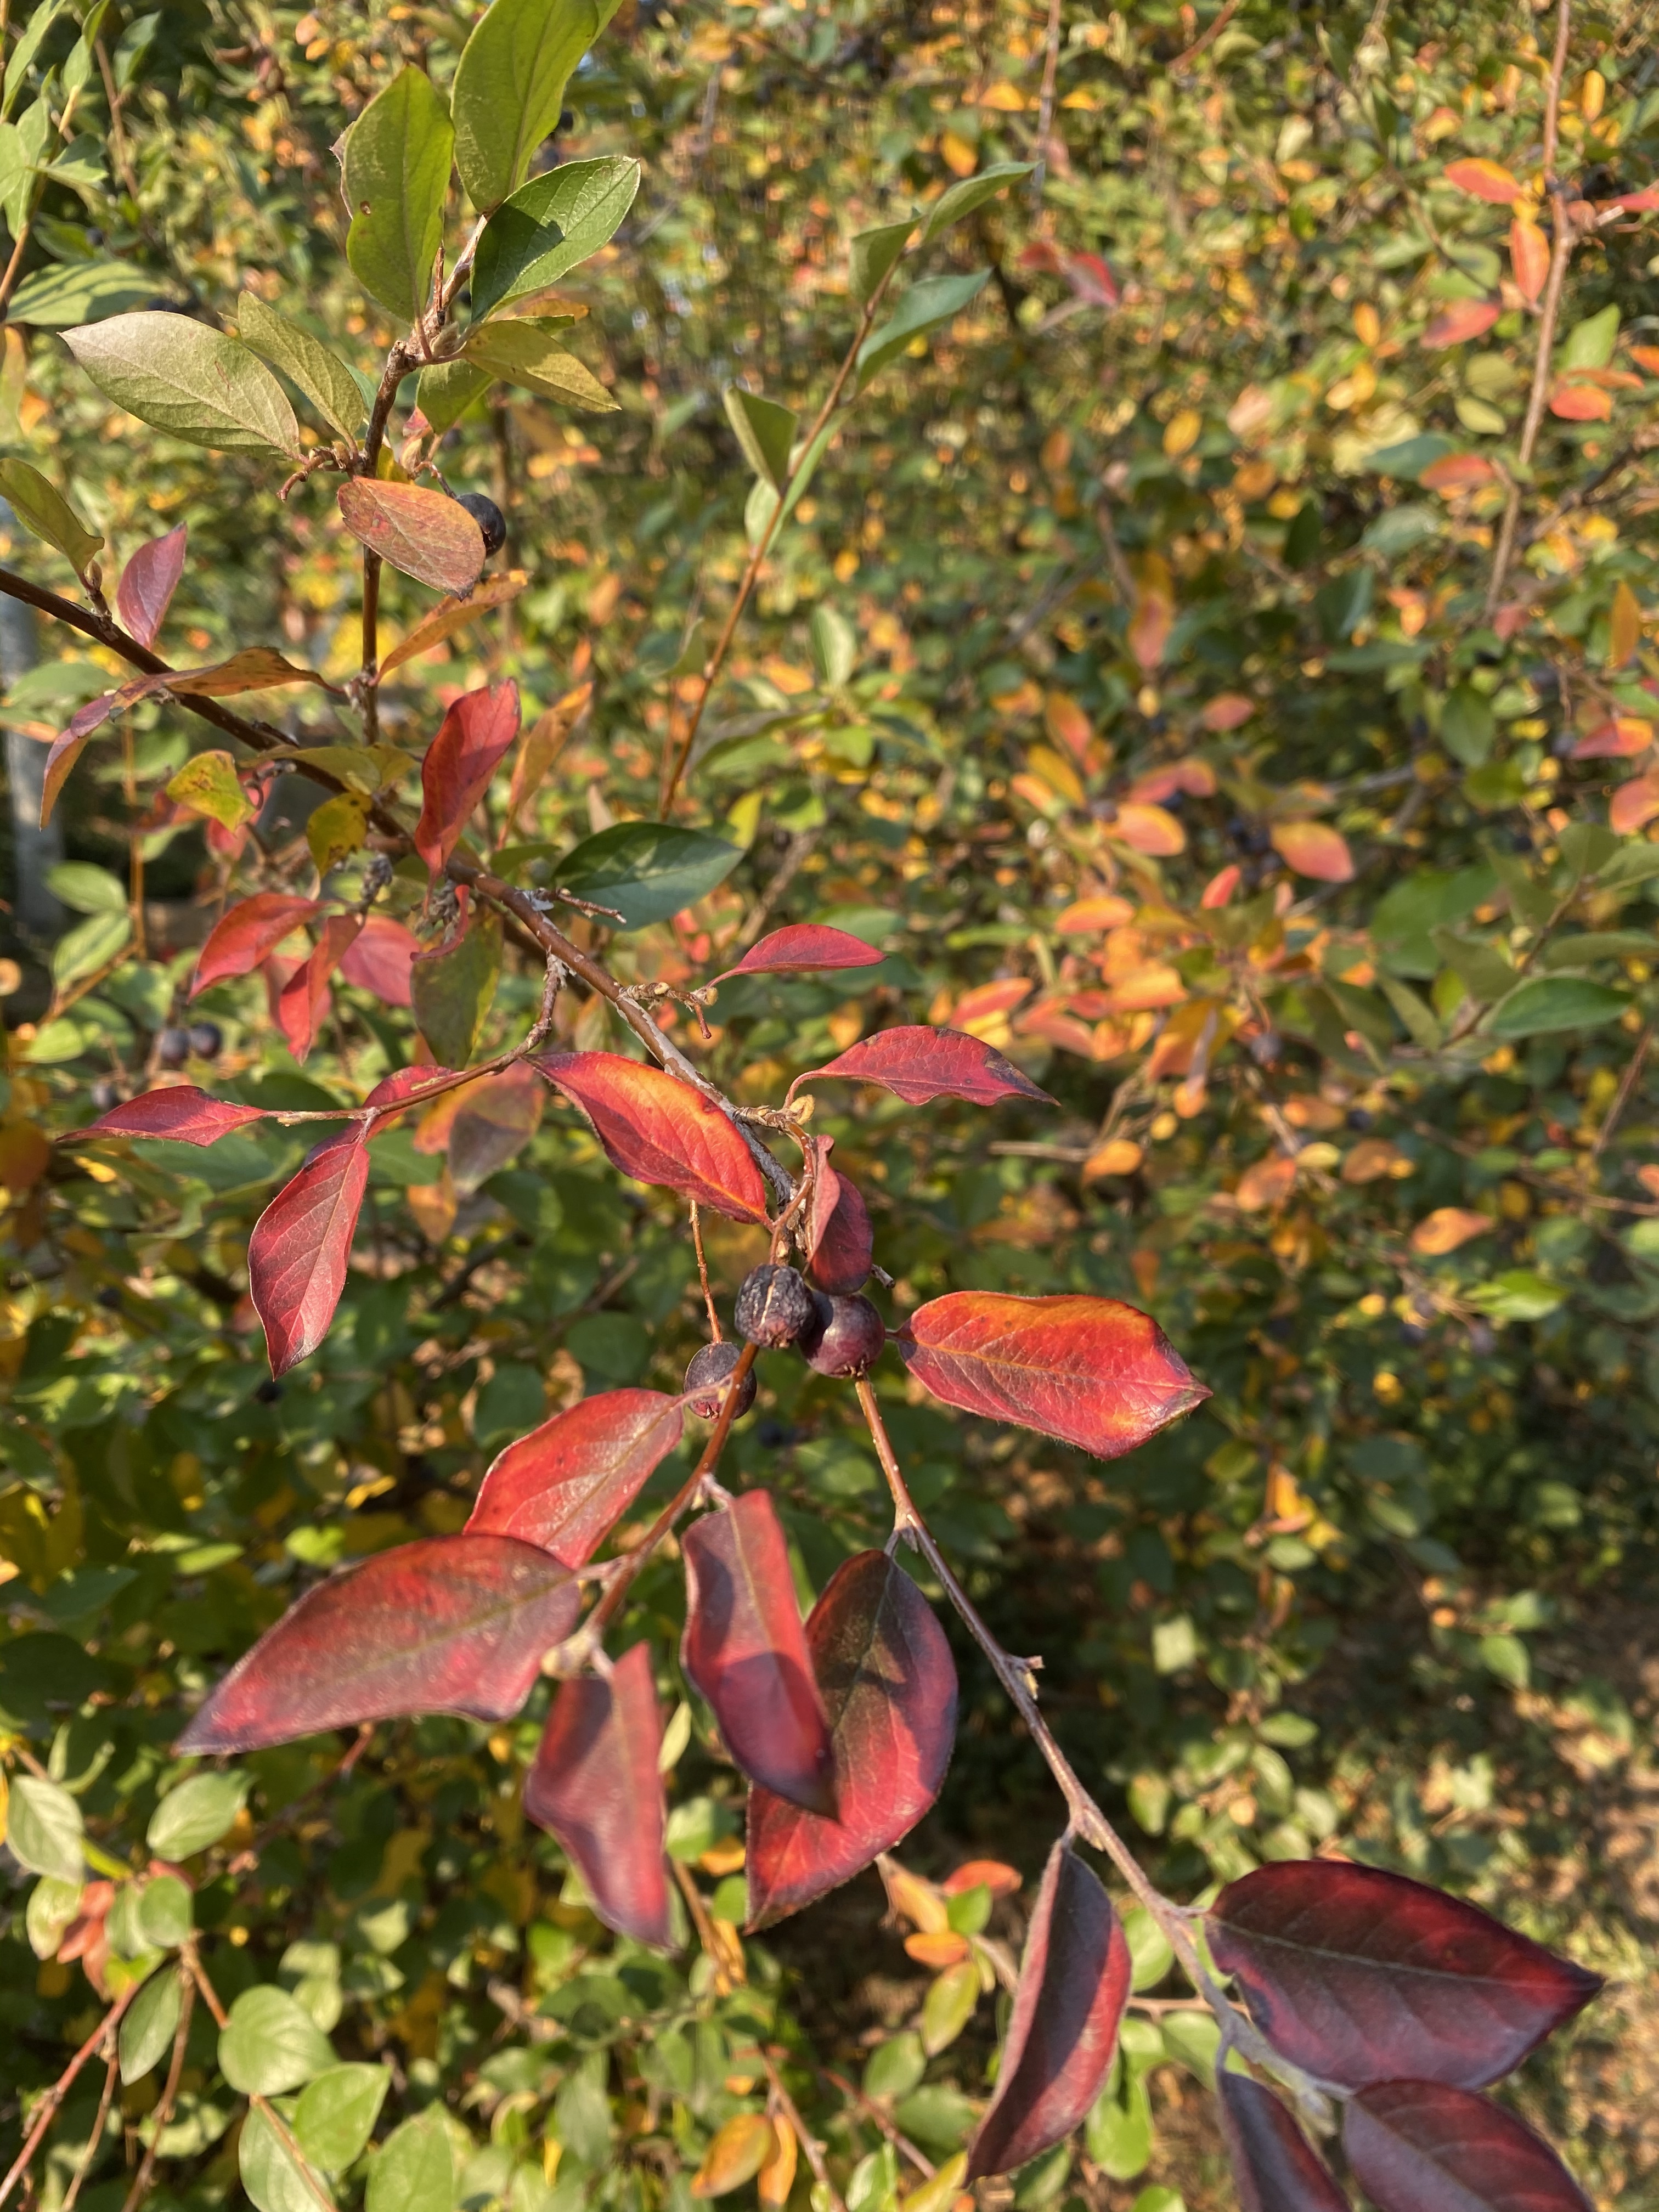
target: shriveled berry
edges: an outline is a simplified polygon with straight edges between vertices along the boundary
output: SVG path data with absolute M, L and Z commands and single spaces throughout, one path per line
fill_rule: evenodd
M 870 1300 L 859 1294 L 836 1297 L 818 1295 L 818 1327 L 802 1340 L 801 1348 L 810 1365 L 819 1374 L 836 1377 L 860 1377 L 867 1373 L 884 1346 L 887 1334 L 880 1314 Z
M 506 538 L 506 523 L 501 509 L 493 499 L 482 493 L 470 492 L 458 495 L 458 502 L 477 523 L 483 538 L 486 558 L 492 556 L 501 549 Z
M 203 1021 L 191 1025 L 187 1032 L 190 1049 L 196 1056 L 210 1060 L 216 1057 L 222 1049 L 223 1042 L 222 1032 L 218 1024 L 210 1021 Z
M 793 1343 L 815 1327 L 817 1316 L 815 1296 L 797 1270 L 787 1266 L 764 1265 L 751 1271 L 739 1288 L 733 1315 L 738 1330 L 748 1341 L 763 1347 L 779 1348 Z
M 182 1067 L 186 1062 L 191 1052 L 189 1032 L 184 1028 L 169 1026 L 161 1030 L 156 1041 L 156 1058 L 161 1066 L 170 1068 Z
M 107 1113 L 121 1102 L 122 1093 L 118 1085 L 113 1081 L 104 1079 L 95 1083 L 91 1086 L 90 1099 L 94 1109 L 100 1115 Z
M 684 1388 L 687 1392 L 701 1394 L 692 1399 L 692 1410 L 706 1419 L 717 1419 L 720 1409 L 723 1387 L 737 1365 L 742 1348 L 733 1341 L 725 1340 L 705 1345 L 695 1353 L 685 1371 Z M 752 1407 L 757 1393 L 757 1380 L 751 1367 L 738 1387 L 733 1419 L 740 1418 Z

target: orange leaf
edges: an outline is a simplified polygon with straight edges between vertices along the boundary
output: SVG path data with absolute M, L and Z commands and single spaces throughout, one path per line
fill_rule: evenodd
M 1139 1167 L 1144 1157 L 1143 1148 L 1133 1139 L 1120 1138 L 1111 1139 L 1091 1152 L 1083 1164 L 1081 1173 L 1085 1182 L 1107 1176 L 1122 1176 L 1134 1173 Z
M 1206 886 L 1200 896 L 1200 908 L 1206 910 L 1214 910 L 1228 905 L 1234 895 L 1241 879 L 1241 870 L 1237 864 L 1230 864 L 1217 873 Z
M 528 581 L 527 571 L 519 570 L 493 578 L 467 599 L 446 599 L 388 651 L 380 667 L 382 681 L 405 662 L 430 650 L 480 616 L 511 600 L 522 592 Z
M 1130 902 L 1115 895 L 1105 894 L 1078 900 L 1065 908 L 1057 918 L 1054 927 L 1060 934 L 1083 935 L 1115 928 L 1131 921 L 1134 909 Z
M 1523 299 L 1530 305 L 1536 305 L 1541 295 L 1547 276 L 1550 257 L 1550 245 L 1542 229 L 1527 216 L 1517 216 L 1511 223 L 1509 244 L 1514 281 Z
M 1216 732 L 1228 732 L 1241 726 L 1255 712 L 1255 702 L 1246 696 L 1236 693 L 1223 693 L 1210 700 L 1202 710 L 1200 719 L 1204 729 Z
M 1610 613 L 1607 664 L 1612 668 L 1621 667 L 1632 659 L 1640 643 L 1642 620 L 1640 605 L 1627 582 L 1621 580 L 1616 588 Z
M 1473 196 L 1493 204 L 1510 204 L 1522 198 L 1524 189 L 1519 180 L 1504 166 L 1485 158 L 1467 158 L 1449 164 L 1443 173 L 1446 181 Z
M 401 572 L 445 592 L 465 598 L 476 586 L 486 557 L 483 532 L 471 514 L 445 493 L 421 485 L 354 477 L 341 488 L 337 495 L 340 515 L 354 538 Z
M 691 2183 L 690 2194 L 698 2199 L 726 2195 L 754 2178 L 776 2153 L 774 2124 L 762 2113 L 741 2112 L 726 2121 L 714 2136 Z
M 1185 850 L 1186 836 L 1181 823 L 1162 806 L 1141 803 L 1127 803 L 1119 807 L 1115 819 L 1108 827 L 1108 833 L 1142 854 L 1167 858 Z
M 674 1189 L 734 1220 L 762 1223 L 767 1218 L 765 1187 L 759 1170 L 736 1125 L 701 1092 L 662 1070 L 607 1053 L 556 1054 L 532 1062 L 551 1084 L 586 1111 L 612 1165 L 639 1181 Z
M 1490 330 L 1498 320 L 1501 309 L 1499 302 L 1475 300 L 1459 301 L 1435 319 L 1423 332 L 1421 343 L 1426 349 L 1441 349 L 1476 338 Z
M 1576 759 L 1606 757 L 1629 757 L 1644 751 L 1654 739 L 1654 724 L 1639 717 L 1620 716 L 1599 724 L 1575 744 L 1571 757 Z
M 909 1957 L 933 1969 L 940 1970 L 959 1963 L 969 1956 L 969 1946 L 965 1937 L 953 1931 L 912 1934 L 906 1938 L 903 1948 Z
M 797 2140 L 792 2126 L 781 2114 L 773 2117 L 774 2147 L 756 2177 L 759 2203 L 770 2212 L 779 2212 L 787 2201 L 794 2182 L 798 2154 Z
M 1298 875 L 1326 882 L 1340 883 L 1352 879 L 1355 871 L 1349 848 L 1340 834 L 1326 824 L 1308 820 L 1276 824 L 1269 830 L 1272 845 L 1290 868 Z
M 1550 413 L 1561 419 L 1577 422 L 1610 420 L 1614 407 L 1611 393 L 1585 380 L 1563 380 L 1557 383 L 1549 397 Z
M 1493 483 L 1497 473 L 1491 462 L 1474 453 L 1448 454 L 1423 469 L 1418 480 L 1425 488 L 1450 496 Z
M 1205 761 L 1189 757 L 1148 771 L 1136 779 L 1128 793 L 1130 801 L 1159 803 L 1176 794 L 1200 797 L 1213 795 L 1217 787 L 1214 773 Z
M 1631 835 L 1659 815 L 1659 774 L 1651 773 L 1627 781 L 1613 793 L 1609 810 L 1609 826 L 1619 835 Z
M 1354 1146 L 1344 1159 L 1340 1171 L 1343 1182 L 1359 1186 L 1387 1176 L 1412 1172 L 1412 1162 L 1388 1139 L 1367 1138 Z
M 1016 1894 L 1022 1886 L 1022 1878 L 1016 1869 L 1004 1863 L 977 1858 L 958 1867 L 939 1885 L 946 1896 L 963 1895 L 980 1887 L 987 1888 L 994 1898 Z
M 1240 1211 L 1259 1211 L 1277 1205 L 1288 1196 L 1296 1181 L 1297 1162 L 1292 1157 L 1273 1156 L 1259 1162 L 1245 1171 L 1232 1195 Z
M 1633 346 L 1631 349 L 1631 357 L 1641 369 L 1651 375 L 1659 375 L 1659 346 Z
M 1439 1256 L 1450 1253 L 1472 1238 L 1488 1232 L 1496 1225 L 1488 1217 L 1464 1209 L 1450 1206 L 1436 1209 L 1417 1224 L 1409 1238 L 1413 1249 L 1423 1255 Z
M 1141 556 L 1134 568 L 1136 596 L 1128 626 L 1127 641 L 1131 653 L 1144 674 L 1150 674 L 1161 665 L 1174 619 L 1175 607 L 1173 583 L 1169 565 L 1161 555 L 1152 553 Z

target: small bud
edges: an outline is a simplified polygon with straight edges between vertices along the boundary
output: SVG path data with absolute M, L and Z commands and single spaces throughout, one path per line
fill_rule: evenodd
M 752 1270 L 741 1285 L 735 1303 L 734 1317 L 738 1332 L 750 1342 L 763 1347 L 779 1348 L 793 1343 L 814 1327 L 817 1317 L 815 1297 L 800 1274 L 791 1267 L 765 1265 Z
M 704 1345 L 693 1356 L 685 1371 L 684 1388 L 687 1393 L 698 1393 L 692 1400 L 692 1411 L 708 1420 L 719 1418 L 724 1387 L 741 1357 L 741 1347 L 733 1341 L 725 1340 Z M 738 1389 L 734 1420 L 742 1417 L 752 1407 L 757 1393 L 757 1380 L 751 1367 Z

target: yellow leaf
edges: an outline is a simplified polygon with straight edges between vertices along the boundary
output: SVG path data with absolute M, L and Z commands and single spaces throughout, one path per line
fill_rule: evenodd
M 1410 1240 L 1413 1249 L 1422 1255 L 1439 1256 L 1450 1253 L 1472 1238 L 1490 1231 L 1496 1225 L 1488 1217 L 1464 1209 L 1449 1206 L 1435 1209 L 1414 1227 Z
M 947 167 L 959 178 L 972 174 L 978 167 L 978 155 L 975 147 L 957 134 L 948 130 L 942 133 L 939 142 L 939 151 Z
M 1142 1147 L 1132 1139 L 1117 1137 L 1094 1150 L 1083 1164 L 1082 1176 L 1085 1182 L 1106 1176 L 1127 1176 L 1134 1173 L 1140 1166 L 1144 1155 Z
M 799 2148 L 793 2128 L 780 2114 L 773 2117 L 774 2147 L 757 2175 L 757 2191 L 760 2203 L 775 2212 L 787 2203 L 794 2181 Z
M 1413 1164 L 1391 1141 L 1382 1139 L 1364 1139 L 1350 1151 L 1342 1163 L 1341 1178 L 1346 1184 L 1361 1185 L 1386 1176 L 1413 1173 Z
M 1169 457 L 1176 458 L 1188 452 L 1197 441 L 1202 429 L 1202 416 L 1197 410 L 1188 408 L 1179 410 L 1166 425 L 1163 440 L 1164 451 Z
M 696 2198 L 711 2198 L 731 2192 L 755 2177 L 776 2149 L 773 2123 L 762 2113 L 743 2112 L 728 2120 L 714 2136 L 690 2185 L 690 2194 Z
M 1035 746 L 1027 756 L 1030 770 L 1057 795 L 1070 804 L 1080 806 L 1085 801 L 1085 790 L 1075 769 L 1058 752 L 1048 746 Z
M 1642 617 L 1639 604 L 1627 582 L 1621 580 L 1616 588 L 1610 614 L 1607 665 L 1613 669 L 1625 665 L 1634 654 L 1640 641 Z
M 177 802 L 234 831 L 254 811 L 238 778 L 233 757 L 224 750 L 211 750 L 196 754 L 173 776 L 167 787 L 167 795 Z
M 884 1858 L 880 1862 L 879 1869 L 892 1910 L 927 1934 L 943 1933 L 950 1928 L 948 1911 L 943 1895 L 933 1885 L 910 1873 L 896 1861 Z
M 962 2187 L 967 2167 L 966 2153 L 958 2152 L 944 2163 L 931 2178 L 900 2201 L 899 2212 L 948 2212 Z
M 307 824 L 307 842 L 319 873 L 325 874 L 363 844 L 368 822 L 368 801 L 353 792 L 329 799 L 311 815 Z

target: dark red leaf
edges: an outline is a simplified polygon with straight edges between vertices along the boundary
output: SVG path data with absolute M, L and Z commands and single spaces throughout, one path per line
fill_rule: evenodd
M 1224 2068 L 1218 2075 L 1220 2121 L 1243 2212 L 1350 2212 L 1345 2194 L 1279 2098 L 1252 2079 Z
M 419 946 L 408 929 L 390 917 L 371 914 L 365 921 L 361 933 L 340 959 L 339 972 L 344 981 L 370 993 L 388 1006 L 407 1008 L 411 1005 L 410 965 Z
M 691 1086 L 655 1067 L 606 1053 L 553 1054 L 534 1062 L 551 1084 L 586 1111 L 609 1158 L 622 1172 L 647 1183 L 668 1187 L 733 1219 L 759 1223 L 767 1219 L 765 1188 L 759 1169 L 736 1126 L 720 1109 Z
M 818 1154 L 814 1191 L 808 1221 L 808 1256 L 806 1271 L 816 1286 L 835 1296 L 848 1296 L 860 1290 L 870 1274 L 873 1256 L 873 1237 L 867 1209 L 858 1188 L 832 1166 L 830 1157 L 835 1139 L 825 1137 L 813 1139 Z
M 947 1769 L 955 1732 L 957 1680 L 947 1641 L 931 1608 L 908 1576 L 882 1552 L 868 1550 L 842 1563 L 827 1583 L 805 1626 L 811 1668 L 830 1724 L 837 1815 L 833 1819 L 802 1809 L 757 1784 L 749 1792 L 747 1869 L 750 1929 L 760 1929 L 789 1915 L 842 1883 L 902 1838 L 934 1803 Z
M 468 598 L 477 584 L 486 556 L 482 531 L 470 513 L 446 493 L 421 485 L 357 477 L 343 485 L 337 495 L 340 514 L 352 536 L 399 571 L 445 592 Z
M 1228 1886 L 1216 1900 L 1208 1924 L 1212 1950 L 1220 1971 L 1237 1978 L 1254 2020 L 1277 2051 L 1321 2079 L 1352 2087 L 1411 2076 L 1474 2088 L 1498 2079 L 1601 1989 L 1600 1978 L 1551 1953 L 1468 1904 L 1396 1874 L 1348 1863 L 1310 1860 L 1264 1866 Z
M 520 726 L 520 702 L 517 684 L 510 680 L 496 687 L 481 689 L 463 696 L 450 706 L 422 763 L 423 806 L 415 836 L 416 848 L 434 872 L 442 868 L 465 832 L 472 811 L 487 791 L 498 764 L 514 743 Z
M 838 1077 L 877 1085 L 910 1103 L 922 1103 L 943 1095 L 986 1105 L 1015 1095 L 1047 1103 L 1055 1103 L 1004 1055 L 971 1036 L 945 1028 L 909 1025 L 892 1028 L 860 1041 L 828 1065 L 797 1078 L 790 1091 L 817 1078 Z
M 845 969 L 881 964 L 884 954 L 848 933 L 824 925 L 794 925 L 774 932 L 752 946 L 734 967 L 723 972 L 716 981 L 740 974 L 765 973 L 797 973 Z
M 753 1489 L 690 1526 L 683 1540 L 687 1589 L 687 1617 L 680 1655 L 685 1675 L 714 1711 L 727 1749 L 744 1773 L 793 1804 L 832 1817 L 836 1805 L 830 1729 L 799 1613 L 784 1534 L 769 1492 Z
M 100 1135 L 160 1138 L 206 1147 L 247 1122 L 267 1118 L 266 1110 L 213 1097 L 195 1086 L 188 1085 L 150 1091 L 117 1105 L 85 1128 L 70 1133 L 61 1142 Z
M 1589 2212 L 1589 2199 L 1549 2144 L 1517 2118 L 1489 2099 L 1446 2084 L 1402 2079 L 1369 2088 L 1349 2102 L 1344 2114 L 1343 2142 L 1354 2177 L 1381 2212 Z
M 419 1540 L 382 1553 L 323 1582 L 303 1595 L 231 1670 L 194 1717 L 178 1743 L 180 1753 L 200 1754 L 244 1751 L 346 1725 L 428 1712 L 454 1712 L 487 1722 L 516 1716 L 538 1677 L 542 1656 L 569 1632 L 580 1610 L 580 1587 L 549 1554 L 508 1538 L 463 1534 Z
M 1091 2107 L 1109 2070 L 1132 1974 L 1127 1945 L 1107 1893 L 1097 1878 L 1063 1838 L 1052 1849 L 1030 1924 L 995 2093 L 969 2148 L 966 2181 L 1013 2170 L 1066 2137 Z
M 1129 1451 L 1211 1395 L 1193 1376 L 1151 1317 L 1113 1299 L 1073 1294 L 1034 1297 L 987 1292 L 952 1292 L 915 1310 L 895 1340 L 908 1368 L 936 1397 L 963 1411 L 1020 1424 L 1107 1459 Z
M 200 952 L 190 995 L 193 998 L 215 981 L 244 975 L 257 969 L 284 939 L 322 911 L 320 902 L 269 892 L 255 894 L 227 911 L 211 931 Z
M 355 1230 L 367 1182 L 369 1158 L 362 1128 L 355 1127 L 320 1146 L 260 1216 L 249 1239 L 250 1294 L 264 1328 L 272 1373 L 278 1377 L 315 1349 L 326 1334 L 344 1284 Z
M 125 565 L 116 596 L 116 611 L 127 632 L 144 647 L 153 647 L 184 568 L 188 527 L 181 525 L 138 549 Z
M 330 1010 L 329 980 L 342 957 L 355 942 L 363 925 L 362 917 L 355 913 L 328 915 L 309 957 L 283 987 L 278 1000 L 277 1019 L 295 1058 L 302 1062 L 307 1056 L 317 1031 Z
M 422 1093 L 455 1072 L 436 1065 L 411 1065 L 393 1072 L 374 1086 L 364 1103 L 366 1107 L 380 1109 L 376 1117 L 376 1130 L 392 1126 L 404 1102 L 413 1094 Z
M 684 1418 L 682 1401 L 653 1390 L 628 1389 L 596 1395 L 556 1416 L 502 1450 L 487 1471 L 467 1528 L 471 1532 L 510 1534 L 544 1548 L 572 1569 L 585 1564 L 623 1515 L 655 1468 L 681 1440 Z
M 663 1733 L 647 1645 L 641 1643 L 616 1661 L 608 1680 L 592 1675 L 565 1681 L 556 1698 L 524 1792 L 525 1812 L 560 1842 L 589 1892 L 597 1914 L 608 1927 L 657 1948 L 670 1948 L 673 1935 L 663 1845 L 666 1814 L 658 1762 Z

